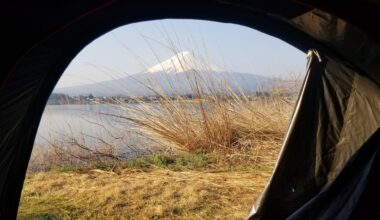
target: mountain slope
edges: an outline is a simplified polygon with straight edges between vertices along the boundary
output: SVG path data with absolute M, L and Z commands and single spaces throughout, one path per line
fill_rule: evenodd
M 196 83 L 200 84 L 202 88 L 206 90 L 210 87 L 215 90 L 221 90 L 221 87 L 226 88 L 226 85 L 233 90 L 242 90 L 248 92 L 256 91 L 260 86 L 264 87 L 270 83 L 271 79 L 263 76 L 245 73 L 230 72 L 220 71 L 213 65 L 208 62 L 207 65 L 197 62 L 200 58 L 196 59 L 192 53 L 186 51 L 177 54 L 166 60 L 147 69 L 145 72 L 131 75 L 120 79 L 110 80 L 86 85 L 71 87 L 56 88 L 53 92 L 67 94 L 71 96 L 92 94 L 95 96 L 113 96 L 117 95 L 130 96 L 141 96 L 154 95 L 157 91 L 162 91 L 169 95 L 174 94 L 188 94 L 192 93 L 191 87 Z
M 191 84 L 194 84 L 196 80 L 202 84 L 209 84 L 209 82 L 213 82 L 216 84 L 213 88 L 218 89 L 227 85 L 232 89 L 235 90 L 241 89 L 247 92 L 256 91 L 260 86 L 264 86 L 270 83 L 271 79 L 263 76 L 244 73 L 212 72 L 203 75 L 192 72 L 181 72 L 174 75 L 161 72 L 152 74 L 150 73 L 141 73 L 115 80 L 111 80 L 82 86 L 68 87 L 58 88 L 53 91 L 56 93 L 64 93 L 72 96 L 77 95 L 85 95 L 92 94 L 95 96 L 109 96 L 120 95 L 129 96 L 133 95 L 142 96 L 153 95 L 156 91 L 163 90 L 166 94 L 171 94 L 175 93 L 180 94 L 187 94 L 191 93 Z

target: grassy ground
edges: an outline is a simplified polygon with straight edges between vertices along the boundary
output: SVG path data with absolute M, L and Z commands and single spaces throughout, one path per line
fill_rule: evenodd
M 134 163 L 124 164 L 103 169 L 78 169 L 78 167 L 60 167 L 48 172 L 43 172 L 28 174 L 25 183 L 18 215 L 18 219 L 244 219 L 247 215 L 251 206 L 263 188 L 270 175 L 270 167 L 255 169 L 244 167 L 235 167 L 219 163 L 202 155 L 192 155 L 178 158 L 175 162 L 161 156 L 157 156 L 147 159 L 137 159 Z
M 149 157 L 143 157 L 121 163 L 118 155 L 111 154 L 117 150 L 106 152 L 93 151 L 82 143 L 76 142 L 65 151 L 65 148 L 54 147 L 53 156 L 48 160 L 41 157 L 42 162 L 51 164 L 45 172 L 29 173 L 25 181 L 18 215 L 18 219 L 245 219 L 252 205 L 262 191 L 269 177 L 278 154 L 290 114 L 291 105 L 280 98 L 252 99 L 235 98 L 235 101 L 209 100 L 206 108 L 200 101 L 196 104 L 196 114 L 190 111 L 183 101 L 164 100 L 160 109 L 147 103 L 138 106 L 144 109 L 134 109 L 134 117 L 125 119 L 135 123 L 149 137 L 160 142 L 161 146 L 168 146 L 168 156 L 157 155 Z M 183 155 L 170 155 L 174 152 L 178 152 Z M 110 165 L 103 162 L 111 160 Z
M 109 152 L 83 151 L 86 147 L 81 143 L 71 146 L 69 152 L 55 146 L 54 157 L 40 161 L 52 164 L 47 171 L 28 174 L 25 182 L 18 214 L 18 219 L 245 219 L 252 205 L 262 191 L 269 177 L 279 151 L 290 113 L 290 104 L 282 103 L 281 99 L 270 98 L 263 100 L 238 100 L 234 102 L 218 101 L 209 101 L 207 112 L 193 114 L 180 102 L 165 101 L 164 109 L 152 108 L 146 102 L 143 110 L 137 111 L 135 117 L 127 119 L 135 122 L 145 133 L 147 137 L 160 141 L 162 145 L 179 150 L 167 152 L 182 152 L 182 156 L 171 155 L 167 156 L 158 155 L 147 158 L 142 157 L 122 163 L 103 164 L 105 161 L 117 159 L 119 155 L 114 155 Z M 99 159 L 99 155 L 111 155 L 111 158 L 104 156 Z M 202 109 L 202 103 L 198 103 L 198 109 Z

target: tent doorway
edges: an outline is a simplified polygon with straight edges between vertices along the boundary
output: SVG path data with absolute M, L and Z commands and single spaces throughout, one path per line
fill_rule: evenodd
M 29 172 L 25 183 L 18 214 L 19 218 L 49 215 L 61 218 L 84 218 L 85 216 L 147 218 L 154 216 L 184 218 L 191 215 L 198 215 L 203 218 L 234 217 L 245 218 L 251 206 L 263 189 L 271 174 L 283 141 L 304 76 L 306 57 L 304 53 L 279 40 L 244 26 L 198 20 L 176 20 L 172 19 L 137 23 L 118 28 L 100 37 L 84 48 L 68 66 L 49 99 L 42 118 L 29 165 Z M 247 184 L 246 179 L 256 180 Z

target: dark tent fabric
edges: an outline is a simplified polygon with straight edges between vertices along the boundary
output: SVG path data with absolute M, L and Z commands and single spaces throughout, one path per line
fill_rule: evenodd
M 380 44 L 373 38 L 357 28 L 342 20 L 328 13 L 317 10 L 312 10 L 290 20 L 290 23 L 304 32 L 311 36 L 314 36 L 330 48 L 333 48 L 335 52 L 345 56 L 347 60 L 354 65 L 358 66 L 373 79 L 379 84 L 380 82 L 380 75 L 378 72 L 380 68 Z
M 0 219 L 15 219 L 23 183 L 39 122 L 48 98 L 60 76 L 73 58 L 90 42 L 105 33 L 122 25 L 140 21 L 169 18 L 181 18 L 204 19 L 245 25 L 281 39 L 305 52 L 312 48 L 316 49 L 309 57 L 308 73 L 278 162 L 270 182 L 258 203 L 253 219 L 287 218 L 294 213 L 304 213 L 303 205 L 325 200 L 316 197 L 321 190 L 327 190 L 336 197 L 341 195 L 334 186 L 334 181 L 350 158 L 369 138 L 379 127 L 380 43 L 380 4 L 374 0 L 351 1 L 314 1 L 306 0 L 290 1 L 260 0 L 252 1 L 230 0 L 164 0 L 156 1 L 142 0 L 136 1 L 132 0 L 34 1 L 15 1 L 5 1 L 0 8 L 2 35 L 2 59 L 0 69 Z M 356 217 L 365 211 L 366 202 L 379 195 L 367 195 L 363 202 L 352 207 Z M 351 163 L 356 171 L 351 174 L 359 177 L 365 173 L 367 165 L 360 163 Z M 351 176 L 341 175 L 348 188 L 353 182 Z M 371 179 L 380 178 L 380 173 L 368 171 Z
M 331 183 L 339 173 L 350 158 L 373 134 L 380 126 L 380 89 L 378 85 L 367 77 L 349 68 L 341 62 L 320 55 L 316 50 L 311 50 L 308 55 L 308 70 L 287 136 L 274 173 L 261 199 L 257 205 L 258 209 L 251 217 L 251 219 L 283 219 L 288 217 L 315 195 L 327 184 Z
M 377 205 L 380 204 L 380 179 L 375 177 L 380 171 L 380 128 L 372 136 L 358 151 L 349 161 L 345 167 L 335 180 L 318 194 L 304 205 L 288 218 L 289 220 L 308 219 L 379 219 L 380 215 L 380 210 Z

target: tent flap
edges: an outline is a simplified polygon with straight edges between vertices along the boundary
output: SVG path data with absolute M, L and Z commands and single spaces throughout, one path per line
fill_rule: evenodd
M 316 50 L 310 50 L 308 56 L 307 73 L 288 133 L 282 148 L 279 159 L 272 177 L 256 207 L 251 215 L 250 219 L 283 219 L 288 217 L 327 186 L 334 181 L 353 154 L 371 137 L 380 126 L 380 89 L 374 81 L 358 72 L 351 67 L 336 58 L 320 55 Z
M 380 156 L 379 152 L 380 140 L 380 128 L 375 133 L 353 156 L 335 180 L 324 189 L 317 195 L 288 218 L 292 220 L 315 219 L 378 219 L 380 215 L 380 209 L 377 207 L 380 202 L 380 191 L 379 187 L 380 183 L 379 178 L 372 178 L 380 172 Z

